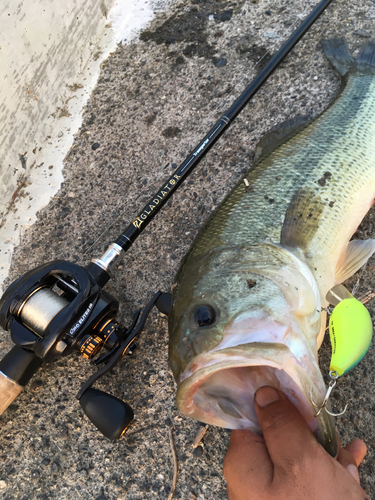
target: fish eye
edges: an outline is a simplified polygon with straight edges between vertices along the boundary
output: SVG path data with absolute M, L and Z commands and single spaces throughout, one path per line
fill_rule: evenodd
M 193 314 L 194 320 L 198 326 L 202 327 L 207 326 L 208 326 L 214 323 L 216 315 L 213 307 L 209 305 L 199 305 L 195 310 Z

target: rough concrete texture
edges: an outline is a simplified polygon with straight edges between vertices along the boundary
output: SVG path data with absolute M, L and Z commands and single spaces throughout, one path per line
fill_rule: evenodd
M 303 0 L 246 1 L 182 0 L 157 19 L 136 44 L 120 46 L 103 66 L 100 79 L 86 110 L 84 123 L 65 164 L 65 181 L 58 195 L 39 215 L 39 221 L 26 233 L 14 257 L 10 281 L 36 265 L 58 258 L 76 261 L 83 254 L 82 264 L 100 255 L 104 249 L 137 214 L 150 197 L 217 119 L 225 97 L 229 103 L 257 73 L 251 66 L 268 50 L 273 53 L 298 15 L 310 10 L 311 5 Z M 136 420 L 123 438 L 114 444 L 101 436 L 84 415 L 75 397 L 81 385 L 95 369 L 84 359 L 72 355 L 42 368 L 20 396 L 1 417 L 1 494 L 4 499 L 167 499 L 172 485 L 173 463 L 168 434 L 172 425 L 176 443 L 179 473 L 175 499 L 225 499 L 227 495 L 222 473 L 222 464 L 229 437 L 229 431 L 211 427 L 196 450 L 190 446 L 202 424 L 181 416 L 175 406 L 175 387 L 167 360 L 167 322 L 157 312 L 153 312 L 132 356 L 124 360 L 96 386 L 130 402 L 135 411 Z M 129 324 L 134 310 L 147 302 L 154 290 L 170 290 L 179 263 L 203 222 L 249 167 L 257 140 L 272 126 L 290 117 L 303 114 L 316 115 L 326 108 L 339 86 L 339 79 L 324 57 L 319 42 L 324 37 L 345 35 L 355 52 L 369 35 L 374 37 L 375 4 L 371 0 L 335 1 L 248 107 L 117 266 L 115 277 L 106 289 L 121 301 L 119 317 L 125 325 Z M 374 466 L 375 462 L 375 350 L 373 345 L 364 360 L 341 380 L 335 394 L 337 410 L 350 401 L 346 414 L 337 421 L 343 444 L 357 436 L 367 441 L 368 453 L 360 469 L 363 485 L 370 498 L 375 498 Z M 375 288 L 373 274 L 374 262 L 372 258 L 360 279 L 358 297 Z M 372 210 L 359 229 L 360 238 L 375 236 L 375 215 Z M 328 371 L 330 348 L 327 340 L 320 351 L 322 370 Z M 12 346 L 8 334 L 2 333 L 0 346 L 2 355 Z M 367 305 L 375 316 L 375 300 Z

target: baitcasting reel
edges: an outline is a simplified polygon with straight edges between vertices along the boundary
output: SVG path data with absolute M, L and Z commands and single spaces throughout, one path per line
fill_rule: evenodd
M 87 269 L 65 261 L 55 261 L 30 271 L 13 283 L 0 300 L 0 326 L 10 332 L 12 341 L 16 344 L 0 362 L 0 414 L 4 411 L 20 392 L 44 361 L 49 361 L 77 349 L 86 359 L 91 359 L 98 355 L 101 349 L 105 348 L 108 352 L 95 360 L 94 365 L 103 365 L 83 386 L 78 395 L 81 406 L 88 417 L 105 436 L 112 440 L 119 438 L 134 418 L 132 408 L 126 403 L 109 394 L 91 387 L 96 380 L 114 367 L 124 354 L 132 350 L 134 346 L 134 340 L 141 331 L 153 304 L 165 313 L 169 312 L 170 294 L 156 293 L 141 315 L 138 310 L 134 317 L 133 323 L 127 330 L 115 321 L 119 302 L 102 290 L 90 269 L 95 269 L 95 264 L 91 264 Z

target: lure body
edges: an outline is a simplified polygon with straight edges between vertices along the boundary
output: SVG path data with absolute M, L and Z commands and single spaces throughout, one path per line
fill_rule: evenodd
M 353 297 L 342 300 L 334 309 L 330 317 L 329 324 L 329 329 L 332 348 L 332 354 L 330 367 L 330 371 L 334 371 L 340 376 L 346 373 L 360 362 L 368 351 L 371 342 L 373 329 L 371 317 L 365 306 L 358 300 Z

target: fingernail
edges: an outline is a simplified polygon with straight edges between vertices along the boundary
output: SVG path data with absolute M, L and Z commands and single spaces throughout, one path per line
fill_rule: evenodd
M 353 464 L 349 464 L 347 468 L 348 471 L 358 483 L 360 483 L 360 479 L 358 471 L 358 468 Z
M 280 395 L 278 391 L 272 387 L 268 386 L 266 386 L 259 388 L 256 392 L 255 397 L 257 404 L 261 407 L 265 407 L 279 400 L 280 399 Z

